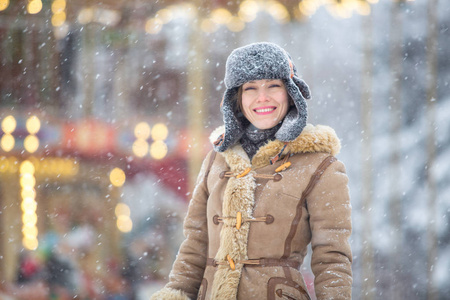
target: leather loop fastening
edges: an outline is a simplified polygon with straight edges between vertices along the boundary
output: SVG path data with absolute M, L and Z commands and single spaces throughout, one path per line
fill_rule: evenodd
M 267 179 L 272 180 L 276 182 L 281 180 L 283 178 L 281 174 L 279 173 L 277 173 L 273 175 L 267 174 L 254 174 L 253 176 L 254 178 L 263 179 Z M 235 175 L 237 174 L 234 173 L 229 171 L 223 171 L 219 174 L 219 178 L 221 179 L 234 177 L 239 178 L 243 176 L 239 176 L 243 173 Z M 246 172 L 246 174 L 244 176 L 248 174 Z
M 255 217 L 250 219 L 242 218 L 241 216 L 241 224 L 245 223 L 246 222 L 265 222 L 266 224 L 270 224 L 274 222 L 274 218 L 272 215 L 268 214 L 266 216 L 260 217 Z M 213 222 L 216 226 L 217 225 L 224 222 L 224 219 L 232 219 L 236 220 L 237 223 L 239 218 L 230 216 L 222 217 L 216 215 L 214 216 L 213 217 Z
M 300 265 L 299 261 L 284 259 L 262 258 L 258 259 L 238 260 L 232 262 L 235 264 L 242 264 L 249 267 L 253 266 L 254 267 L 290 267 L 295 269 L 299 269 Z M 219 265 L 229 265 L 229 261 L 217 261 L 212 258 L 207 258 L 207 265 L 210 266 L 216 267 Z

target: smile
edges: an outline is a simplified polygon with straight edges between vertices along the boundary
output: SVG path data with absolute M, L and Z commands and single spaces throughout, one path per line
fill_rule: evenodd
M 270 106 L 272 107 L 263 107 L 255 109 L 254 110 L 255 113 L 259 115 L 269 114 L 273 112 L 275 109 L 276 111 L 276 107 Z

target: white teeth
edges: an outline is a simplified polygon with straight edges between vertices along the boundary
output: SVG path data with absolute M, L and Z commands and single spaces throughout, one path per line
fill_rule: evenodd
M 266 108 L 264 109 L 258 109 L 254 110 L 258 113 L 261 113 L 273 111 L 275 108 Z

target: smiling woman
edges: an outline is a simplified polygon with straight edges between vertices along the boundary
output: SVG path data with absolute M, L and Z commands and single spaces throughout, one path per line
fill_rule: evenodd
M 242 95 L 241 104 L 244 116 L 258 129 L 268 129 L 273 127 L 283 120 L 288 110 L 288 95 L 283 82 L 277 78 L 273 80 L 258 80 L 245 83 L 242 87 Z
M 224 124 L 210 135 L 214 147 L 203 163 L 184 224 L 185 240 L 181 246 L 167 285 L 160 291 L 153 295 L 151 299 L 215 299 L 219 300 L 254 299 L 267 300 L 284 299 L 307 300 L 311 299 L 300 271 L 309 243 L 313 250 L 311 266 L 315 276 L 314 286 L 317 299 L 351 299 L 352 274 L 351 269 L 352 256 L 348 240 L 351 232 L 351 209 L 344 165 L 334 157 L 340 150 L 340 143 L 333 129 L 326 126 L 306 124 L 307 114 L 306 99 L 310 98 L 309 88 L 299 76 L 289 54 L 277 45 L 269 43 L 256 43 L 236 49 L 228 56 L 225 78 L 226 89 L 221 106 Z

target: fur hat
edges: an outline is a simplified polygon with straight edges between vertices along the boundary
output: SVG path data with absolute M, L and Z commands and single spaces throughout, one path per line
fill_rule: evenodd
M 223 152 L 238 141 L 242 137 L 245 128 L 248 124 L 248 122 L 241 112 L 236 115 L 237 95 L 239 87 L 245 83 L 253 80 L 270 79 L 278 79 L 283 80 L 287 91 L 294 104 L 287 113 L 280 128 L 274 136 L 279 140 L 285 142 L 293 141 L 298 137 L 306 125 L 307 115 L 307 108 L 306 99 L 310 99 L 310 93 L 309 88 L 305 82 L 298 77 L 297 70 L 293 63 L 289 54 L 282 48 L 275 44 L 266 42 L 255 43 L 233 50 L 229 56 L 226 63 L 226 72 L 224 81 L 227 88 L 222 99 L 221 107 L 225 128 L 225 133 L 214 143 L 214 147 L 217 152 Z

